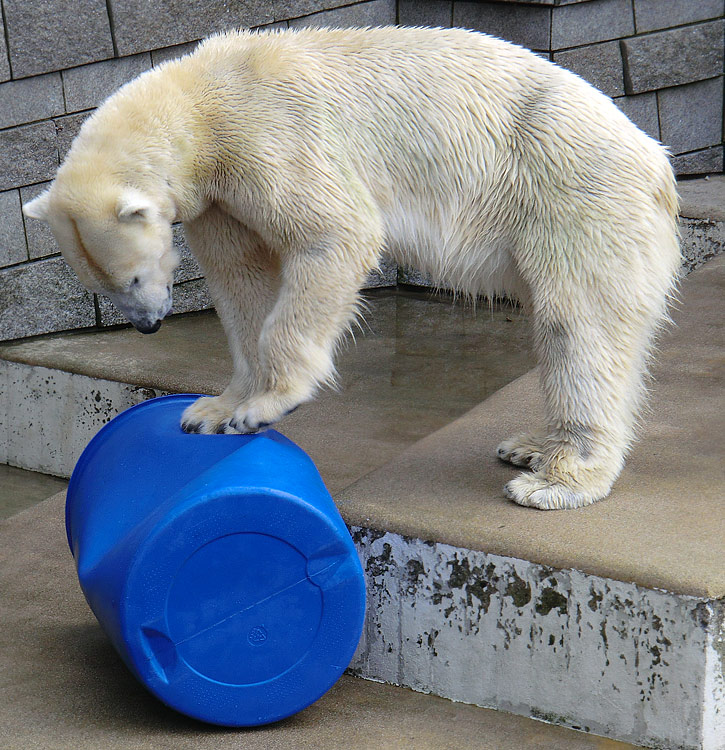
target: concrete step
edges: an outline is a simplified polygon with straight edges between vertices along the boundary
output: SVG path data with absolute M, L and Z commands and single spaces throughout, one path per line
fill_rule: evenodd
M 65 489 L 68 481 L 60 478 L 0 464 L 0 519 L 7 518 L 45 499 L 50 495 Z
M 433 692 L 454 699 L 533 716 L 653 747 L 719 749 L 725 748 L 725 518 L 722 507 L 725 484 L 723 370 L 723 308 L 725 304 L 725 257 L 719 256 L 685 281 L 680 309 L 675 312 L 676 328 L 664 337 L 656 368 L 651 408 L 642 435 L 609 499 L 578 511 L 537 513 L 506 502 L 500 490 L 512 471 L 493 457 L 501 435 L 516 434 L 541 418 L 537 374 L 531 372 L 507 386 L 451 424 L 416 443 L 384 467 L 359 480 L 336 497 L 367 568 L 370 605 L 364 639 L 352 666 L 355 674 Z
M 725 258 L 719 257 L 691 275 L 685 283 L 676 328 L 663 339 L 650 415 L 642 438 L 608 500 L 577 512 L 541 513 L 509 504 L 500 491 L 514 471 L 493 459 L 496 442 L 541 418 L 535 373 L 502 387 L 511 376 L 530 367 L 525 322 L 515 311 L 483 310 L 474 317 L 443 303 L 386 292 L 374 297 L 371 321 L 377 336 L 364 336 L 343 358 L 343 389 L 297 411 L 282 428 L 313 456 L 351 528 L 367 572 L 370 605 L 364 638 L 352 665 L 355 674 L 474 704 L 496 708 L 651 747 L 721 749 L 725 735 L 724 637 L 725 605 L 725 531 L 722 512 L 722 371 L 722 311 Z M 100 334 L 53 337 L 1 348 L 6 461 L 40 460 L 65 473 L 91 434 L 116 411 L 152 394 L 173 391 L 221 391 L 228 373 L 226 347 L 212 315 L 198 315 L 170 322 L 153 338 L 123 330 Z M 485 347 L 493 347 L 494 357 L 481 356 Z
M 442 427 L 533 366 L 527 319 L 511 306 L 484 307 L 475 312 L 427 292 L 371 291 L 363 329 L 339 356 L 340 388 L 328 390 L 284 420 L 283 432 L 303 446 L 317 464 L 331 492 L 337 492 L 370 471 L 381 466 L 418 439 Z M 144 336 L 128 327 L 105 332 L 58 334 L 0 347 L 0 463 L 68 477 L 82 449 L 101 426 L 121 410 L 152 396 L 172 392 L 221 393 L 231 377 L 232 365 L 224 333 L 216 315 L 212 311 L 169 319 L 154 336 Z
M 339 750 L 344 747 L 354 750 L 621 750 L 633 747 L 520 717 L 453 702 L 409 690 L 345 676 L 322 699 L 298 715 L 274 725 L 248 730 L 232 730 L 200 724 L 165 707 L 137 683 L 108 643 L 89 610 L 78 587 L 63 528 L 63 493 L 0 523 L 0 604 L 3 624 L 0 635 L 0 746 L 7 750 L 166 750 Z

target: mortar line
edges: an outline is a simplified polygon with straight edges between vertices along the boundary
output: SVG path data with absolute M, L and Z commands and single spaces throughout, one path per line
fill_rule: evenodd
M 4 0 L 0 0 L 0 19 L 3 24 L 3 29 L 6 47 L 6 56 L 8 63 L 10 75 L 10 79 L 14 80 L 13 68 L 10 53 L 10 49 L 8 27 L 5 10 L 4 9 Z
M 116 38 L 114 20 L 111 2 L 111 0 L 106 0 L 106 5 L 107 13 L 109 21 L 109 28 L 111 36 L 113 49 L 114 51 L 114 55 L 117 59 L 119 56 L 118 48 Z

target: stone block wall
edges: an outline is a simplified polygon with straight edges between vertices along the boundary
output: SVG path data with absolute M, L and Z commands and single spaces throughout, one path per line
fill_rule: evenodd
M 431 2 L 399 0 L 399 20 L 400 24 L 423 23 L 426 13 L 440 25 L 465 27 L 491 33 L 534 50 L 585 78 L 613 99 L 640 128 L 667 146 L 673 155 L 673 166 L 678 175 L 704 174 L 723 171 L 723 86 L 725 35 L 725 2 L 720 0 L 528 0 L 501 2 L 465 2 L 461 0 L 435 0 Z
M 682 175 L 723 171 L 723 38 L 725 23 L 725 0 L 504 0 L 497 2 L 441 0 L 0 0 L 4 33 L 0 35 L 0 341 L 52 332 L 120 324 L 124 320 L 106 299 L 86 293 L 59 256 L 57 246 L 44 224 L 23 218 L 20 207 L 48 186 L 85 118 L 115 89 L 145 70 L 193 49 L 197 40 L 213 32 L 234 27 L 269 28 L 309 25 L 353 26 L 395 24 L 465 27 L 490 33 L 528 47 L 587 78 L 613 99 L 641 128 L 671 148 L 675 170 Z M 174 313 L 205 309 L 212 305 L 199 268 L 186 247 L 180 226 L 174 236 L 184 261 L 177 272 Z M 369 281 L 372 286 L 429 282 L 416 273 L 388 264 Z

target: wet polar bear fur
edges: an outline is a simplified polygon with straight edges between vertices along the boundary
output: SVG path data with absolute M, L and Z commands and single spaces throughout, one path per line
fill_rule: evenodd
M 334 349 L 356 313 L 359 289 L 384 250 L 464 294 L 517 297 L 530 309 L 546 407 L 546 424 L 536 431 L 506 440 L 497 448 L 500 459 L 532 469 L 507 483 L 506 494 L 517 503 L 544 509 L 582 507 L 606 496 L 623 466 L 643 394 L 646 361 L 680 265 L 675 182 L 663 149 L 634 126 L 608 99 L 578 77 L 513 44 L 466 30 L 386 28 L 221 34 L 206 40 L 194 53 L 146 73 L 117 92 L 84 125 L 49 191 L 25 207 L 28 216 L 47 219 L 68 261 L 88 288 L 108 295 L 140 330 L 151 333 L 170 309 L 172 276 L 177 260 L 171 244 L 171 222 L 183 220 L 191 247 L 202 266 L 233 354 L 234 375 L 223 395 L 198 399 L 182 416 L 186 431 L 248 432 L 278 421 L 334 377 Z

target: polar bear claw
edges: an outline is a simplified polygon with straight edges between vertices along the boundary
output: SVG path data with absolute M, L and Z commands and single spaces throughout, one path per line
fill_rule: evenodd
M 543 451 L 544 437 L 534 432 L 518 435 L 503 441 L 498 445 L 496 453 L 499 459 L 517 466 L 526 467 L 535 470 L 540 466 L 543 460 Z

